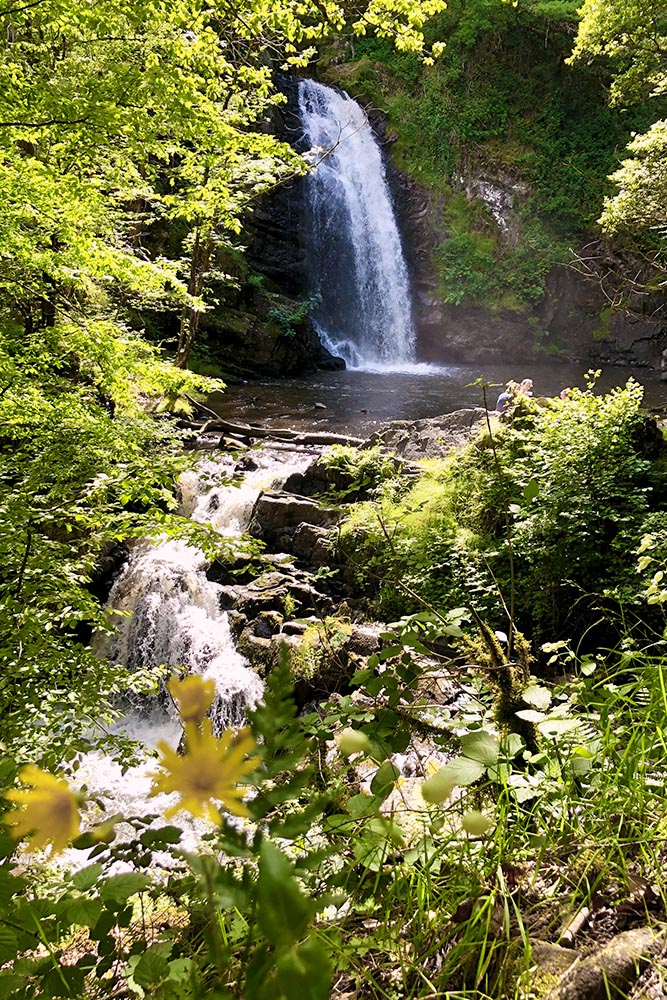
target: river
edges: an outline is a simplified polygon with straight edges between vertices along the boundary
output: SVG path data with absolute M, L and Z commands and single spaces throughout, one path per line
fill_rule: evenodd
M 434 416 L 461 408 L 483 405 L 482 389 L 470 383 L 481 377 L 495 384 L 488 391 L 489 404 L 492 409 L 501 387 L 509 379 L 533 378 L 535 396 L 555 396 L 566 386 L 585 387 L 586 365 L 543 363 L 520 365 L 488 364 L 483 367 L 465 366 L 438 367 L 425 365 L 413 365 L 411 370 L 400 372 L 374 372 L 354 370 L 323 372 L 304 378 L 254 382 L 229 386 L 223 394 L 214 394 L 210 401 L 211 407 L 225 419 L 259 423 L 271 427 L 283 426 L 298 429 L 327 430 L 365 437 L 390 420 L 412 420 Z M 661 382 L 657 373 L 635 368 L 608 367 L 604 369 L 596 387 L 596 392 L 606 392 L 616 386 L 623 386 L 631 376 L 645 386 L 645 406 L 652 408 L 667 405 L 667 382 Z

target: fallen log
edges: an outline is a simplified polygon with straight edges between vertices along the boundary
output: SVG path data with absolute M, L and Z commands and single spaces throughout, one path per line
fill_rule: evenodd
M 193 406 L 197 410 L 209 417 L 209 418 L 218 419 L 218 414 L 214 411 L 206 406 L 202 402 L 195 399 L 185 392 L 185 397 Z
M 331 432 L 306 432 L 302 433 L 288 428 L 268 428 L 253 424 L 238 424 L 216 417 L 217 418 L 199 422 L 187 421 L 188 429 L 198 429 L 200 433 L 209 432 L 220 432 L 248 439 L 271 439 L 303 445 L 313 445 L 346 444 L 356 446 L 363 444 L 364 439 L 348 435 L 339 434 Z M 181 427 L 187 422 L 180 421 Z

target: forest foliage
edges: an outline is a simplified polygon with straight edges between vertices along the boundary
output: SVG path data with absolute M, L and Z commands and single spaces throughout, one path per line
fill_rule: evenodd
M 175 513 L 173 481 L 183 463 L 182 441 L 166 413 L 188 411 L 188 396 L 213 385 L 186 370 L 201 313 L 212 306 L 211 280 L 225 282 L 224 253 L 237 245 L 244 216 L 259 195 L 286 176 L 303 171 L 303 160 L 262 126 L 280 97 L 274 88 L 273 67 L 304 64 L 314 42 L 349 20 L 351 31 L 375 31 L 407 50 L 421 47 L 424 18 L 442 7 L 439 0 L 427 0 L 406 10 L 394 0 L 371 0 L 349 16 L 333 2 L 292 5 L 261 0 L 209 6 L 192 0 L 79 4 L 65 0 L 43 0 L 0 8 L 0 402 L 1 438 L 0 503 L 3 513 L 0 700 L 7 740 L 23 742 L 25 725 L 58 715 L 57 738 L 48 726 L 34 737 L 58 759 L 67 728 L 99 716 L 116 681 L 103 682 L 103 667 L 86 651 L 86 641 L 101 618 L 88 584 L 99 558 L 125 537 L 164 530 L 187 531 Z M 161 314 L 174 339 L 155 345 L 144 336 L 144 316 Z M 73 685 L 79 688 L 75 704 L 69 697 Z
M 104 816 L 87 788 L 7 757 L 0 772 L 4 786 L 21 783 L 6 794 L 0 850 L 0 991 L 5 998 L 115 996 L 164 999 L 326 1000 L 334 989 L 399 1000 L 449 992 L 465 998 L 523 998 L 536 991 L 531 939 L 577 911 L 601 898 L 632 898 L 637 885 L 661 882 L 665 787 L 656 778 L 667 765 L 662 729 L 667 717 L 664 678 L 664 553 L 667 547 L 664 482 L 665 444 L 644 421 L 637 382 L 604 396 L 575 389 L 567 400 L 521 404 L 503 424 L 493 419 L 477 439 L 450 462 L 424 465 L 418 479 L 396 477 L 396 464 L 379 453 L 336 449 L 324 463 L 374 495 L 367 504 L 354 506 L 339 544 L 363 588 L 375 579 L 407 600 L 383 633 L 381 649 L 358 666 L 346 691 L 298 712 L 287 656 L 268 673 L 264 698 L 239 736 L 214 734 L 208 713 L 214 685 L 195 676 L 168 682 L 185 731 L 181 750 L 162 741 L 154 766 L 153 793 L 174 792 L 178 801 L 150 800 L 143 815 Z M 34 847 L 69 848 L 61 870 L 53 853 L 46 868 L 15 865 L 15 839 L 28 836 Z M 604 651 L 591 638 L 590 627 L 604 608 L 618 646 Z M 180 838 L 192 835 L 187 813 L 207 820 L 198 851 L 183 849 Z M 444 673 L 457 690 L 458 705 L 443 704 L 435 695 Z M 418 762 L 416 775 L 407 778 L 398 765 L 405 754 Z M 549 614 L 556 605 L 564 612 L 557 625 Z
M 106 627 L 95 585 L 100 562 L 130 538 L 164 533 L 191 538 L 193 529 L 178 516 L 173 481 L 188 460 L 172 416 L 212 383 L 187 371 L 188 355 L 216 281 L 226 281 L 225 255 L 241 245 L 244 217 L 258 196 L 304 165 L 264 127 L 276 101 L 272 68 L 303 65 L 334 30 L 397 71 L 396 108 L 406 113 L 406 92 L 420 81 L 423 96 L 408 122 L 422 141 L 410 150 L 426 170 L 445 171 L 442 136 L 455 134 L 474 144 L 508 139 L 507 88 L 491 71 L 475 90 L 473 49 L 493 55 L 500 24 L 514 45 L 515 85 L 526 46 L 550 44 L 544 27 L 572 23 L 573 5 L 565 0 L 526 0 L 515 6 L 482 0 L 454 9 L 448 55 L 425 71 L 413 51 L 441 54 L 441 1 L 372 0 L 351 10 L 327 0 L 254 0 L 206 5 L 190 0 L 103 3 L 41 0 L 3 8 L 0 68 L 0 490 L 0 698 L 4 821 L 0 845 L 0 998 L 149 996 L 158 1000 L 327 998 L 333 979 L 374 996 L 409 998 L 459 990 L 481 996 L 516 995 L 517 975 L 531 968 L 524 916 L 542 905 L 530 879 L 542 860 L 558 892 L 557 861 L 577 846 L 577 875 L 562 906 L 586 907 L 600 888 L 663 882 L 655 831 L 664 831 L 665 685 L 663 680 L 665 508 L 662 442 L 648 437 L 635 383 L 606 397 L 576 391 L 566 403 L 525 410 L 452 463 L 432 468 L 416 482 L 396 483 L 394 462 L 337 452 L 329 461 L 378 494 L 356 512 L 342 536 L 385 585 L 367 588 L 390 618 L 381 651 L 349 681 L 354 690 L 299 716 L 287 662 L 277 665 L 242 737 L 214 734 L 196 704 L 180 698 L 184 754 L 163 747 L 154 789 L 180 792 L 182 807 L 214 819 L 196 853 L 181 850 L 182 817 L 167 823 L 159 808 L 144 816 L 102 817 L 94 796 L 50 772 L 76 763 L 114 714 L 119 692 L 155 689 L 152 672 L 111 667 L 90 652 L 91 632 Z M 513 141 L 530 166 L 542 208 L 559 220 L 577 217 L 601 192 L 618 123 L 601 99 L 595 102 L 596 141 L 581 143 L 584 120 L 564 135 L 568 109 L 583 107 L 576 85 L 557 98 L 561 50 L 550 66 L 542 117 L 527 116 Z M 617 41 L 631 30 L 641 39 L 646 5 L 616 2 L 604 24 L 587 3 L 577 53 L 628 63 L 617 79 L 618 98 L 661 100 L 660 47 L 640 64 Z M 604 213 L 657 232 L 641 164 L 660 170 L 660 123 L 646 128 L 617 177 L 631 201 L 610 200 Z M 445 642 L 452 671 L 461 669 L 463 718 L 431 703 L 418 657 L 440 653 Z M 419 796 L 406 804 L 394 755 L 419 750 L 425 728 L 448 763 L 414 783 Z M 72 845 L 88 862 L 75 873 L 17 858 L 16 841 L 26 835 L 35 847 Z M 174 339 L 157 345 L 143 336 L 145 314 L 163 314 Z M 611 654 L 576 641 L 600 614 Z M 510 669 L 498 636 L 509 609 L 515 664 Z M 534 677 L 529 640 L 551 668 L 551 680 Z M 245 815 L 245 827 L 229 821 L 227 811 Z M 214 552 L 221 539 L 198 536 Z M 632 215 L 643 197 L 646 219 Z

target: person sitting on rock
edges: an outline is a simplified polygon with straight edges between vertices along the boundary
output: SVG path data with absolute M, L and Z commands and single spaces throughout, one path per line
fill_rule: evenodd
M 518 392 L 523 396 L 528 398 L 532 397 L 533 380 L 529 378 L 524 378 L 519 384 L 518 388 Z
M 506 385 L 505 390 L 499 395 L 496 403 L 495 412 L 499 414 L 505 413 L 515 400 L 516 395 L 519 387 L 515 381 L 511 380 Z

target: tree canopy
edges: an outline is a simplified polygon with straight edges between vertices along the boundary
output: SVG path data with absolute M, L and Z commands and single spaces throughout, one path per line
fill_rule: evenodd
M 610 96 L 613 103 L 626 106 L 648 97 L 657 99 L 667 94 L 667 3 L 661 0 L 616 0 L 603 4 L 597 0 L 585 0 L 581 10 L 581 20 L 572 59 L 601 56 L 610 58 L 615 71 Z M 627 148 L 631 155 L 611 177 L 618 187 L 618 194 L 606 200 L 600 221 L 606 232 L 636 239 L 641 247 L 658 250 L 663 260 L 667 246 L 665 240 L 664 209 L 667 192 L 667 146 L 665 142 L 667 123 L 662 119 L 657 121 L 644 133 L 634 137 Z

